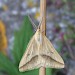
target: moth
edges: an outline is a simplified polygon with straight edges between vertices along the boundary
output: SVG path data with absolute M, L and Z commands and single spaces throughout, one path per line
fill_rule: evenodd
M 40 28 L 39 26 L 36 32 L 32 38 L 31 39 L 29 43 L 23 56 L 20 62 L 19 67 L 19 71 L 22 72 L 35 69 L 42 67 L 49 68 L 64 68 L 64 62 L 60 55 L 58 53 L 55 49 L 51 43 L 47 38 L 45 35 L 43 35 L 40 29 Z

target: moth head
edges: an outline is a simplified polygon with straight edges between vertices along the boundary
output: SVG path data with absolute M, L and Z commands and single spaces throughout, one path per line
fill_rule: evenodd
M 40 28 L 38 28 L 36 32 L 36 35 L 40 35 Z

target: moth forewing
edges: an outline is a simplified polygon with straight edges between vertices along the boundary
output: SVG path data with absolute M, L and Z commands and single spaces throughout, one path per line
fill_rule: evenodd
M 48 37 L 44 36 L 44 41 L 46 44 L 48 49 L 45 51 L 50 50 L 47 52 L 51 53 L 48 55 L 56 61 L 62 64 L 64 64 L 64 62 L 60 55 L 58 53 L 55 49 L 51 43 L 47 38 Z
M 33 50 L 32 51 L 33 47 L 34 44 L 31 43 L 35 42 L 34 39 L 34 35 L 27 46 L 25 53 L 24 53 L 20 62 L 19 67 L 20 68 L 26 64 L 29 59 L 31 59 L 31 53 Z M 29 58 L 29 56 L 30 56 L 30 57 Z
M 36 57 L 36 56 L 38 57 L 37 55 L 38 55 L 38 53 L 39 53 L 37 49 L 38 49 L 38 44 L 37 44 L 37 41 L 39 36 L 38 36 L 39 35 L 39 30 L 36 31 L 35 35 L 32 38 L 30 41 L 26 49 L 26 52 L 24 54 L 21 60 L 19 65 L 19 71 L 23 72 L 24 71 L 30 70 L 33 69 L 37 65 L 35 64 L 35 66 L 34 66 L 34 63 L 36 63 L 37 61 L 35 62 L 34 57 Z M 31 63 L 34 62 L 34 63 Z M 30 67 L 30 69 L 29 68 Z M 33 64 L 33 65 L 32 64 Z M 29 65 L 29 66 L 28 66 Z M 30 65 L 31 65 L 31 66 Z M 34 67 L 33 66 L 34 66 Z M 31 68 L 32 67 L 32 68 Z

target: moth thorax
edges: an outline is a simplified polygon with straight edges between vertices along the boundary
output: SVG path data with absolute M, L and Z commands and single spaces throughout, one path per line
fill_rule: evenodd
M 42 44 L 42 34 L 39 32 L 37 32 L 35 36 L 35 39 L 38 44 Z

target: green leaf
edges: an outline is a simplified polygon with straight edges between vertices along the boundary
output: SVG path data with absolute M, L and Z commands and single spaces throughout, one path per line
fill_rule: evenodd
M 23 73 L 20 74 L 22 75 L 39 75 L 39 70 L 37 69 L 35 70 L 27 71 Z
M 18 75 L 18 70 L 15 66 L 7 57 L 0 53 L 0 70 L 2 70 L 9 74 L 10 75 Z
M 18 66 L 19 63 L 23 54 L 24 53 L 28 43 L 33 34 L 32 25 L 28 17 L 29 16 L 25 16 L 24 22 L 23 22 L 22 26 L 19 31 L 15 33 L 15 37 L 14 44 L 13 53 L 16 65 Z
M 52 75 L 52 69 L 47 68 L 46 71 L 46 75 Z

